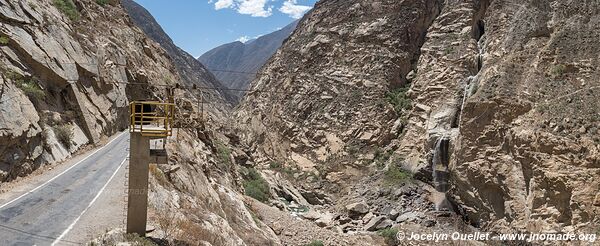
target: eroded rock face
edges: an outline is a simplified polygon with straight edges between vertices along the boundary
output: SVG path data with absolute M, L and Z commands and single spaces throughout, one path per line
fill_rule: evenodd
M 0 1 L 0 113 L 0 183 L 30 173 L 41 165 L 63 161 L 85 144 L 100 142 L 103 137 L 112 135 L 128 126 L 129 102 L 135 100 L 167 100 L 165 86 L 176 84 L 180 76 L 171 59 L 164 50 L 133 24 L 118 1 L 112 0 L 103 5 L 95 0 L 76 0 L 74 8 L 76 14 L 69 17 L 54 6 L 55 0 L 33 1 Z M 168 148 L 172 158 L 169 166 L 164 166 L 164 170 L 152 168 L 150 200 L 155 211 L 169 211 L 168 215 L 181 216 L 166 218 L 172 226 L 175 219 L 186 218 L 177 230 L 184 230 L 189 233 L 177 238 L 190 244 L 235 245 L 278 245 L 277 238 L 270 229 L 254 218 L 247 206 L 236 165 L 252 161 L 237 149 L 226 170 L 216 159 L 218 149 L 210 129 L 218 128 L 222 114 L 220 100 L 205 109 L 208 122 L 193 130 L 180 129 L 177 133 L 178 139 L 169 140 Z M 192 96 L 181 90 L 177 90 L 178 116 L 194 111 L 194 105 L 187 99 Z M 165 230 L 160 222 L 165 217 L 150 218 L 150 223 L 159 224 L 158 230 Z M 69 128 L 73 135 L 63 133 Z M 168 235 L 167 239 L 172 240 L 175 235 Z M 228 137 L 218 135 L 222 140 Z
M 366 175 L 364 167 L 378 161 L 373 149 L 377 147 L 392 150 L 404 160 L 399 163 L 421 180 L 432 183 L 442 198 L 436 205 L 463 214 L 471 224 L 494 231 L 544 231 L 569 232 L 589 229 L 599 211 L 594 203 L 599 192 L 598 169 L 600 163 L 599 108 L 597 75 L 598 57 L 598 3 L 547 1 L 443 1 L 339 1 L 320 1 L 299 24 L 297 30 L 261 71 L 269 75 L 256 78 L 252 88 L 272 92 L 249 94 L 241 104 L 238 114 L 250 132 L 245 138 L 255 143 L 258 159 L 275 159 L 298 167 L 303 172 L 312 172 L 323 176 L 329 184 L 347 184 L 355 181 L 351 178 Z M 411 88 L 407 93 L 413 103 L 402 119 L 386 104 L 379 104 L 387 91 L 409 83 Z M 327 191 L 344 193 L 349 190 L 335 188 Z M 317 187 L 327 190 L 329 185 Z
M 408 168 L 418 170 L 431 166 L 435 142 L 442 137 L 450 138 L 449 167 L 451 172 L 452 198 L 471 223 L 500 231 L 518 230 L 567 232 L 583 230 L 599 211 L 592 203 L 598 191 L 597 170 L 599 162 L 597 82 L 592 79 L 598 73 L 592 68 L 598 64 L 598 57 L 588 52 L 597 49 L 598 3 L 575 3 L 528 1 L 516 3 L 477 1 L 474 5 L 470 0 L 446 5 L 428 33 L 417 68 L 416 78 L 411 88 L 414 99 L 421 107 L 414 107 L 400 151 L 408 160 Z
M 29 173 L 40 165 L 63 160 L 84 144 L 97 142 L 102 138 L 125 128 L 127 124 L 127 105 L 130 100 L 143 99 L 160 94 L 159 90 L 148 85 L 163 83 L 165 77 L 178 78 L 177 74 L 163 50 L 150 40 L 133 25 L 119 5 L 113 1 L 103 6 L 93 1 L 75 1 L 74 11 L 78 14 L 69 17 L 62 11 L 56 8 L 53 0 L 32 2 L 14 1 L 1 1 L 0 8 L 2 46 L 0 48 L 0 64 L 2 76 L 0 125 L 1 133 L 0 154 L 2 158 L 0 165 L 0 181 L 10 180 Z M 58 127 L 69 127 L 73 133 L 70 139 L 58 136 L 60 141 L 56 141 Z M 142 85 L 124 85 L 129 82 L 142 83 Z
M 262 69 L 261 74 L 268 74 L 255 79 L 251 89 L 261 91 L 247 96 L 242 102 L 237 113 L 244 128 L 249 128 L 250 132 L 244 139 L 256 146 L 257 159 L 270 156 L 287 165 L 297 166 L 304 172 L 310 172 L 324 176 L 332 172 L 331 180 L 344 185 L 348 179 L 359 178 L 366 166 L 370 166 L 377 145 L 384 146 L 399 135 L 400 122 L 394 109 L 382 99 L 390 88 L 398 88 L 407 84 L 406 76 L 416 60 L 427 29 L 441 8 L 441 1 L 432 0 L 404 1 L 379 0 L 375 1 L 321 1 L 299 24 L 297 29 L 282 47 Z
M 151 190 L 149 199 L 154 215 L 151 219 L 152 223 L 158 223 L 159 229 L 163 231 L 173 230 L 177 233 L 166 236 L 167 240 L 182 240 L 188 243 L 208 243 L 212 245 L 281 245 L 273 231 L 257 218 L 255 213 L 250 208 L 252 204 L 259 202 L 249 198 L 245 198 L 240 186 L 241 178 L 236 166 L 223 163 L 212 150 L 217 142 L 225 141 L 225 137 L 216 132 L 207 130 L 202 133 L 208 136 L 205 140 L 199 141 L 197 134 L 191 131 L 181 129 L 178 136 L 167 140 L 167 148 L 170 155 L 169 165 L 161 165 L 155 168 L 151 168 Z M 175 228 L 167 228 L 159 223 L 164 220 L 177 221 Z M 180 168 L 174 171 L 172 167 L 175 163 L 179 163 Z

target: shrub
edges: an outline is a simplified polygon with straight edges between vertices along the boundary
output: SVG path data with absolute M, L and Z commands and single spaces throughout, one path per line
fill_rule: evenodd
M 411 101 L 409 97 L 407 95 L 408 89 L 409 91 L 409 86 L 405 86 L 400 88 L 399 88 L 386 93 L 386 99 L 388 103 L 392 104 L 394 108 L 397 113 L 400 113 L 407 109 L 411 107 Z
M 556 78 L 562 76 L 565 72 L 566 74 L 567 69 L 566 65 L 562 64 L 556 64 L 558 65 L 554 65 L 550 70 L 550 75 L 551 73 L 552 77 Z
M 450 46 L 446 47 L 444 50 L 444 54 L 447 55 L 448 55 L 454 52 L 454 47 Z
M 314 240 L 310 243 L 305 245 L 308 246 L 324 246 L 324 245 L 323 241 L 319 240 Z
M 253 168 L 248 169 L 248 173 L 245 179 L 244 184 L 245 194 L 263 203 L 268 201 L 270 197 L 269 192 L 270 194 L 270 189 L 269 184 L 265 181 L 257 170 Z
M 71 148 L 72 144 L 72 140 L 74 136 L 73 130 L 71 126 L 69 125 L 55 125 L 57 126 L 53 126 L 53 132 L 55 133 L 57 140 L 61 143 L 67 148 Z
M 385 240 L 388 245 L 396 245 L 397 241 L 397 235 L 399 231 L 397 228 L 386 228 L 388 229 L 383 229 L 378 231 L 377 234 L 385 238 Z
M 232 152 L 226 145 L 220 142 L 216 142 L 217 156 L 218 160 L 221 164 L 225 164 L 227 166 L 233 165 L 232 164 L 230 156 Z
M 73 1 L 71 0 L 54 0 L 54 3 L 55 7 L 65 14 L 71 21 L 75 21 L 79 19 L 80 15 Z
M 147 246 L 153 246 L 158 245 L 151 240 L 147 238 L 134 233 L 135 234 L 126 234 L 124 235 L 124 239 L 126 242 L 130 242 L 134 244 L 132 245 Z
M 282 168 L 282 165 L 280 163 L 276 162 L 272 162 L 274 161 L 270 162 L 269 167 L 271 169 L 273 169 L 278 170 Z
M 393 164 L 389 166 L 388 170 L 385 171 L 385 179 L 384 179 L 387 184 L 393 185 L 405 183 L 411 180 L 412 180 L 412 175 L 411 173 L 407 171 L 402 169 L 396 165 Z
M 101 6 L 104 6 L 109 3 L 109 0 L 96 0 L 96 3 Z
M 0 45 L 3 45 L 4 46 L 9 44 L 9 38 L 5 36 L 0 36 Z
M 13 81 L 16 86 L 20 89 L 28 96 L 32 98 L 41 99 L 45 97 L 45 91 L 41 89 L 37 83 L 35 79 L 27 79 L 22 75 L 14 71 L 10 70 L 5 72 L 5 77 L 10 80 Z
M 377 149 L 375 152 L 375 158 L 374 160 L 378 168 L 382 168 L 385 167 L 386 162 L 391 158 L 393 154 L 393 150 L 383 151 L 381 149 Z
M 273 161 L 269 163 L 269 168 L 273 170 L 284 174 L 292 178 L 293 178 L 294 174 L 298 173 L 299 171 L 299 170 L 292 168 L 283 166 L 281 163 L 276 162 Z
M 37 84 L 37 83 L 32 80 L 26 80 L 22 81 L 16 81 L 17 83 L 17 87 L 19 87 L 27 96 L 38 99 L 41 99 L 45 97 L 45 91 L 40 88 Z

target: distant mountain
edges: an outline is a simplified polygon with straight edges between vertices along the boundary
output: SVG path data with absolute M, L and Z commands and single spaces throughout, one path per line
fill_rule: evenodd
M 189 85 L 197 84 L 201 86 L 222 88 L 227 86 L 222 85 L 213 74 L 206 69 L 201 63 L 192 56 L 175 45 L 170 37 L 166 34 L 162 28 L 150 13 L 142 6 L 131 0 L 122 0 L 122 5 L 128 13 L 135 24 L 139 27 L 153 40 L 162 46 L 167 52 L 173 61 L 179 73 L 184 81 Z M 218 93 L 209 93 L 209 95 L 220 97 L 230 103 L 237 101 L 237 95 L 233 95 L 228 91 L 219 89 Z
M 256 76 L 255 74 L 268 60 L 272 56 L 273 56 L 282 44 L 291 34 L 296 28 L 298 21 L 296 21 L 277 31 L 247 42 L 248 43 L 236 42 L 230 43 L 220 46 L 209 51 L 202 55 L 198 60 L 208 67 L 221 83 L 229 88 L 238 89 L 246 89 Z M 244 92 L 240 91 L 238 92 L 233 92 L 239 99 L 244 96 Z

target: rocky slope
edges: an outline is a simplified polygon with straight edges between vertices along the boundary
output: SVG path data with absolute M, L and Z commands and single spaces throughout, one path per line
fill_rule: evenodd
M 275 32 L 260 37 L 247 43 L 237 42 L 222 45 L 207 52 L 197 59 L 211 69 L 215 70 L 213 72 L 220 82 L 229 88 L 236 89 L 247 89 L 252 81 L 256 76 L 255 74 L 268 60 L 277 50 L 296 28 L 298 21 L 296 21 Z M 238 101 L 244 96 L 245 92 L 239 91 L 235 92 Z
M 262 75 L 253 82 L 252 89 L 257 91 L 246 96 L 237 111 L 244 140 L 248 143 L 258 166 L 263 168 L 267 177 L 273 171 L 282 175 L 270 179 L 275 190 L 274 195 L 287 203 L 293 202 L 310 208 L 317 215 L 307 215 L 324 227 L 343 232 L 375 231 L 408 221 L 427 227 L 436 226 L 435 206 L 428 198 L 435 190 L 413 179 L 411 175 L 399 168 L 400 156 L 391 154 L 398 146 L 409 109 L 402 94 L 410 81 L 408 74 L 416 64 L 429 27 L 443 8 L 442 1 L 375 1 L 368 3 L 361 1 L 320 1 L 312 11 L 303 18 L 294 33 L 261 71 Z M 292 181 L 291 188 L 276 181 L 286 176 Z M 275 204 L 282 208 L 287 204 Z
M 0 105 L 0 184 L 28 174 L 43 165 L 50 166 L 67 158 L 83 146 L 97 142 L 104 137 L 126 129 L 129 121 L 129 102 L 135 100 L 163 100 L 167 98 L 166 85 L 176 86 L 181 77 L 175 63 L 162 47 L 144 34 L 131 20 L 119 1 L 76 0 L 10 1 L 0 0 L 0 66 L 1 70 Z M 189 125 L 177 132 L 177 138 L 169 139 L 168 150 L 173 153 L 170 165 L 152 169 L 151 204 L 153 212 L 150 223 L 156 225 L 164 233 L 170 233 L 173 223 L 178 222 L 178 230 L 188 232 L 180 237 L 170 234 L 168 239 L 195 244 L 201 240 L 218 245 L 277 245 L 277 239 L 269 228 L 253 219 L 238 181 L 240 175 L 235 167 L 223 169 L 224 163 L 228 163 L 229 154 L 223 152 L 230 142 L 217 127 L 224 113 L 219 108 L 227 108 L 216 101 L 206 106 L 206 122 Z M 193 95 L 185 90 L 176 90 L 178 120 L 198 112 Z M 178 217 L 163 217 L 167 214 Z
M 150 38 L 159 44 L 164 48 L 174 64 L 186 85 L 196 85 L 204 87 L 218 88 L 206 90 L 205 95 L 207 101 L 223 104 L 222 100 L 232 103 L 237 100 L 234 94 L 231 91 L 219 89 L 225 87 L 217 78 L 192 56 L 180 48 L 176 46 L 172 40 L 164 31 L 151 14 L 142 6 L 131 0 L 122 0 L 121 3 L 136 25 L 140 27 Z
M 127 127 L 128 101 L 154 97 L 164 94 L 163 90 L 151 85 L 165 83 L 164 78 L 170 78 L 173 82 L 179 77 L 171 62 L 164 52 L 133 25 L 122 10 L 113 3 L 101 5 L 93 1 L 78 1 L 74 4 L 64 4 L 71 1 L 2 1 L 0 8 L 0 39 L 1 43 L 0 62 L 2 73 L 0 128 L 0 157 L 0 181 L 7 181 L 28 173 L 41 165 L 62 161 L 83 145 L 98 141 L 101 137 L 111 135 Z M 58 8 L 57 2 L 64 3 Z M 130 82 L 142 83 L 126 85 Z
M 402 1 L 380 0 L 367 2 L 359 1 L 323 0 L 302 19 L 294 33 L 263 69 L 250 88 L 260 91 L 246 96 L 237 110 L 244 139 L 255 151 L 253 155 L 261 168 L 297 172 L 290 178 L 303 193 L 275 194 L 302 204 L 307 197 L 321 197 L 311 205 L 324 202 L 326 210 L 341 215 L 334 224 L 348 223 L 343 213 L 351 213 L 358 205 L 361 214 L 371 213 L 378 221 L 371 217 L 351 226 L 367 230 L 382 224 L 393 208 L 401 212 L 445 210 L 454 211 L 477 228 L 498 232 L 585 232 L 594 230 L 599 202 L 598 166 L 600 157 L 598 135 L 599 119 L 596 73 L 598 58 L 593 51 L 598 49 L 598 3 L 589 2 L 539 1 L 436 1 L 432 0 Z M 418 188 L 413 192 L 406 192 L 407 185 L 395 184 L 387 188 L 373 188 L 390 177 L 399 179 L 410 175 Z M 415 202 L 421 206 L 390 204 L 390 198 L 396 194 L 403 203 Z M 384 225 L 405 224 L 397 220 Z
M 595 199 L 599 191 L 597 176 L 600 162 L 598 134 L 599 118 L 597 90 L 598 84 L 593 79 L 598 58 L 588 52 L 597 49 L 598 3 L 550 1 L 499 2 L 477 1 L 447 5 L 428 33 L 428 40 L 423 47 L 411 93 L 418 107 L 414 108 L 399 152 L 408 157 L 407 166 L 413 168 L 432 165 L 450 172 L 451 197 L 461 213 L 474 225 L 494 231 L 579 232 L 592 231 L 598 209 Z M 445 150 L 435 147 L 437 142 L 445 146 Z M 437 155 L 441 160 L 433 159 Z

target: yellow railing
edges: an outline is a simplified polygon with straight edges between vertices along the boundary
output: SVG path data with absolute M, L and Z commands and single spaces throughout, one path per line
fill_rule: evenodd
M 135 101 L 130 103 L 130 132 L 140 132 L 142 136 L 153 137 L 167 137 L 172 135 L 173 120 L 175 108 L 175 104 L 171 103 L 167 103 L 147 101 Z

